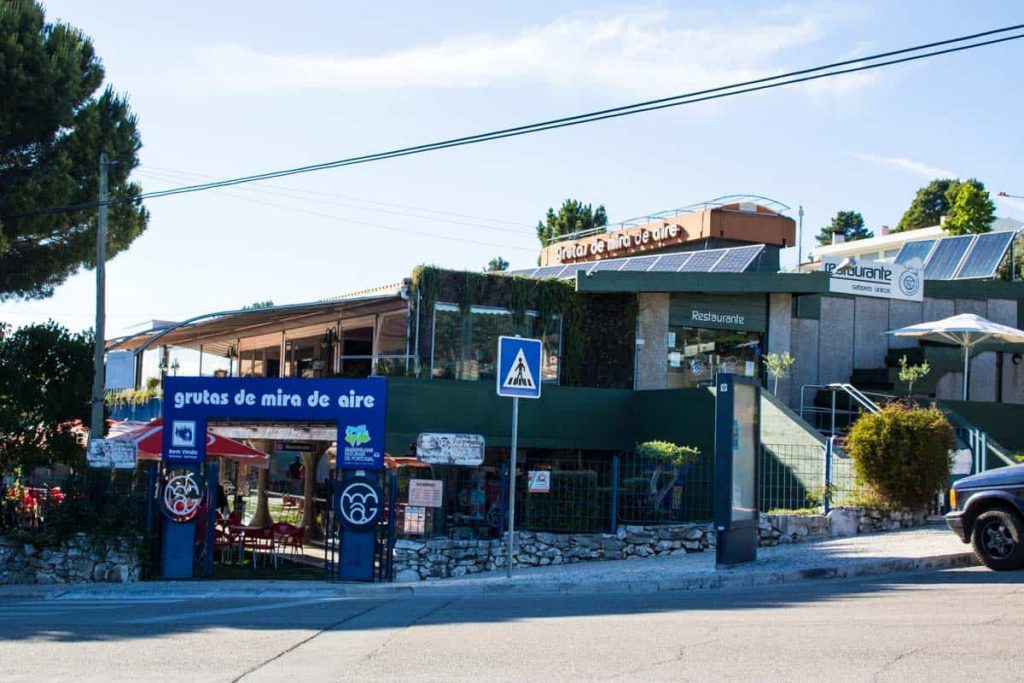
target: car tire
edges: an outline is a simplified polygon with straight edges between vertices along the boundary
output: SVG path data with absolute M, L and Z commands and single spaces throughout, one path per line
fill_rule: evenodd
M 979 560 L 988 568 L 999 571 L 1024 568 L 1024 527 L 1018 515 L 1008 511 L 995 509 L 987 511 L 979 515 L 974 522 L 972 533 L 972 546 Z

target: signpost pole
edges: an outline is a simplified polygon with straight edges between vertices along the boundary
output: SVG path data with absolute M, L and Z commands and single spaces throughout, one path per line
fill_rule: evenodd
M 509 492 L 507 556 L 507 578 L 512 579 L 514 544 L 515 520 L 516 466 L 518 425 L 518 397 L 512 397 L 512 426 L 510 460 L 508 481 L 509 485 Z

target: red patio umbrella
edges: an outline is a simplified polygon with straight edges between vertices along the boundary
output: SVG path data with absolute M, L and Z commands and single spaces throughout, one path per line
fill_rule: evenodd
M 208 457 L 219 457 L 261 469 L 269 468 L 269 455 L 239 442 L 207 431 L 207 441 L 206 452 Z M 132 440 L 137 444 L 139 460 L 160 460 L 162 456 L 162 434 L 163 428 L 162 419 L 156 418 L 143 426 L 134 430 L 115 436 L 113 440 Z

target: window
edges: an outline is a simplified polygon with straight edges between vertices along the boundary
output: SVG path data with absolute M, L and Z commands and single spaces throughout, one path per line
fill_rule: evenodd
M 275 346 L 242 351 L 239 356 L 239 376 L 246 377 L 278 377 L 280 365 L 280 346 Z
M 555 315 L 545 323 L 535 311 L 528 311 L 522 325 L 514 325 L 511 312 L 505 309 L 477 306 L 472 307 L 468 314 L 464 314 L 456 305 L 440 303 L 435 305 L 431 377 L 438 378 L 473 380 L 494 380 L 496 376 L 496 360 L 498 337 L 519 335 L 543 340 L 544 356 L 542 363 L 542 382 L 558 384 L 561 347 L 561 318 Z
M 756 332 L 674 326 L 670 326 L 668 336 L 668 388 L 694 387 L 712 381 L 716 372 L 727 372 L 750 377 L 757 377 L 759 373 L 761 334 Z

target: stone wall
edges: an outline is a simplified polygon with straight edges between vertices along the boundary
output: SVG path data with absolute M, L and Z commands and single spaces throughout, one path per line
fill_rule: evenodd
M 711 524 L 620 526 L 615 534 L 560 534 L 516 531 L 516 552 L 513 564 L 517 567 L 557 565 L 589 561 L 621 560 L 631 558 L 677 556 L 704 551 L 715 546 L 715 535 Z M 398 540 L 395 547 L 395 579 L 402 582 L 454 577 L 502 569 L 507 565 L 504 540 L 467 540 L 435 539 L 424 541 Z M 925 524 L 925 515 L 906 510 L 891 512 L 865 508 L 839 508 L 826 515 L 760 515 L 759 545 L 767 546 L 907 528 Z
M 140 562 L 136 553 L 124 545 L 117 547 L 95 545 L 82 534 L 55 549 L 38 547 L 31 544 L 17 542 L 0 537 L 0 585 L 13 584 L 53 584 L 95 582 L 125 583 L 138 581 L 140 577 Z

